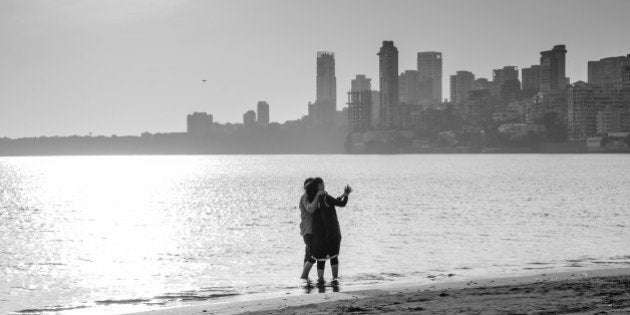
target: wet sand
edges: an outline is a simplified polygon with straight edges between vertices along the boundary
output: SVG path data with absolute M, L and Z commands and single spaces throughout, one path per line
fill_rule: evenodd
M 428 285 L 379 286 L 374 289 L 270 298 L 258 300 L 199 305 L 148 312 L 144 314 L 261 314 L 328 314 L 351 313 L 355 314 L 410 313 L 464 313 L 468 314 L 491 313 L 532 314 L 565 314 L 569 313 L 588 314 L 630 314 L 630 268 L 623 269 L 581 270 L 573 272 L 543 273 L 529 276 L 480 279 L 454 282 L 445 282 Z

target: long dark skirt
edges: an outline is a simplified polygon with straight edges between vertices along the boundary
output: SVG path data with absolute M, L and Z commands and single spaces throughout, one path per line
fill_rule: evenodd
M 322 259 L 331 258 L 338 255 L 340 250 L 341 235 L 336 228 L 327 230 L 319 212 L 322 210 L 317 210 L 313 216 L 313 237 L 311 245 L 311 252 L 314 259 Z

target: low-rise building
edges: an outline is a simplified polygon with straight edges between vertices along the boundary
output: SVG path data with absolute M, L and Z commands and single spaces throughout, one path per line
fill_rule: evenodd
M 243 114 L 243 125 L 246 127 L 251 127 L 255 125 L 256 121 L 256 112 L 252 110 L 249 110 Z
M 265 101 L 259 101 L 257 104 L 257 123 L 262 126 L 266 126 L 269 125 L 270 121 L 270 113 L 269 104 Z
M 187 115 L 187 134 L 195 136 L 206 136 L 210 134 L 212 129 L 213 121 L 213 115 L 205 112 L 195 112 L 192 114 Z

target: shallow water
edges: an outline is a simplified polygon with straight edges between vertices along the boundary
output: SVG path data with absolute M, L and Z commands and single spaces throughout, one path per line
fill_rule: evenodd
M 338 210 L 343 236 L 340 259 L 343 290 L 354 286 L 400 282 L 428 282 L 438 279 L 557 269 L 630 266 L 630 155 L 426 155 L 358 156 L 350 155 L 280 156 L 188 156 L 24 157 L 0 158 L 0 313 L 79 310 L 104 313 L 158 308 L 232 296 L 246 296 L 259 292 L 300 292 L 298 279 L 303 251 L 297 207 L 303 179 L 314 175 L 323 177 L 331 194 L 340 194 L 347 183 L 355 188 L 347 207 Z

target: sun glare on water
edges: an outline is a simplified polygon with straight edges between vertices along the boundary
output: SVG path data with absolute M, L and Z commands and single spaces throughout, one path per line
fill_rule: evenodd
M 180 209 L 164 209 L 182 198 L 186 189 L 186 178 L 195 171 L 193 167 L 174 161 L 165 164 L 164 157 L 158 158 L 114 157 L 67 157 L 47 160 L 46 172 L 37 167 L 39 159 L 31 158 L 23 168 L 35 170 L 32 176 L 39 179 L 36 186 L 24 187 L 31 201 L 31 206 L 41 212 L 70 212 L 72 220 L 63 219 L 66 215 L 57 220 L 58 216 L 33 214 L 47 218 L 48 233 L 43 234 L 44 240 L 33 240 L 51 245 L 50 252 L 39 254 L 41 263 L 69 264 L 78 261 L 86 262 L 63 269 L 68 275 L 54 275 L 54 277 L 79 279 L 84 287 L 107 287 L 120 290 L 122 296 L 129 292 L 141 295 L 157 294 L 165 290 L 154 281 L 174 266 L 164 266 L 158 257 L 175 252 L 179 243 L 177 227 L 173 224 Z M 141 284 L 152 283 L 148 287 Z

